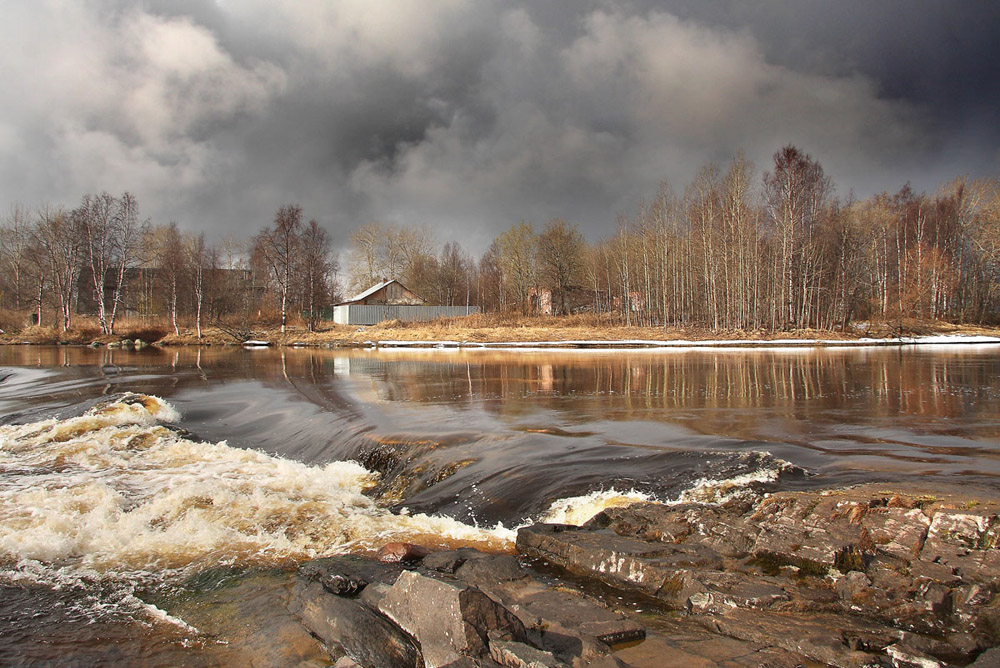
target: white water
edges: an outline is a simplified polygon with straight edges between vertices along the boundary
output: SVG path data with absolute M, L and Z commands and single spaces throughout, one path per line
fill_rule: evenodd
M 496 549 L 507 547 L 506 534 L 473 527 L 445 517 L 392 514 L 362 493 L 377 477 L 354 462 L 335 462 L 320 468 L 218 443 L 194 442 L 157 423 L 178 418 L 172 407 L 158 398 L 135 394 L 75 418 L 0 428 L 0 563 L 12 565 L 35 562 L 60 571 L 130 577 L 215 564 L 268 565 L 336 553 L 374 549 L 391 540 L 430 540 L 440 543 L 458 542 Z
M 392 540 L 407 540 L 430 545 L 476 545 L 485 549 L 509 549 L 517 531 L 502 526 L 485 530 L 442 516 L 396 514 L 380 507 L 363 492 L 376 483 L 378 475 L 351 461 L 312 466 L 225 444 L 192 441 L 159 423 L 179 419 L 168 403 L 148 395 L 128 395 L 114 402 L 96 407 L 79 417 L 0 427 L 0 575 L 9 580 L 28 580 L 63 587 L 98 581 L 123 583 L 164 579 L 215 565 L 269 566 L 338 553 L 371 551 Z M 658 500 L 644 493 L 611 489 L 555 501 L 540 521 L 580 525 L 605 508 Z M 668 503 L 693 502 L 718 503 L 748 491 L 753 484 L 774 480 L 785 463 L 774 459 L 773 466 L 723 480 L 701 479 Z

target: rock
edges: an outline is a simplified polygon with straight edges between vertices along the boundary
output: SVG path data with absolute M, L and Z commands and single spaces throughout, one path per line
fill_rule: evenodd
M 457 660 L 463 655 L 480 656 L 488 652 L 490 631 L 498 633 L 498 638 L 520 642 L 527 640 L 523 623 L 512 613 L 477 588 L 441 581 L 410 571 L 402 573 L 380 602 L 379 609 L 420 643 L 427 668 L 436 668 Z
M 459 659 L 444 666 L 441 668 L 501 668 L 498 664 L 488 658 L 482 658 L 460 657 Z
M 509 555 L 485 555 L 481 558 L 477 558 L 465 561 L 454 573 L 458 578 L 470 584 L 486 586 L 500 582 L 517 580 L 528 577 L 515 558 Z
M 589 574 L 613 586 L 623 586 L 680 605 L 692 594 L 705 589 L 692 575 L 693 568 L 722 568 L 721 558 L 711 549 L 698 545 L 675 545 L 653 544 L 617 536 L 603 532 L 591 532 L 561 525 L 535 525 L 519 530 L 516 544 L 521 553 L 548 560 L 572 571 Z
M 836 592 L 841 598 L 852 601 L 863 595 L 873 582 L 862 572 L 856 571 L 852 571 L 836 581 L 835 588 Z
M 518 586 L 503 588 L 496 592 L 502 597 L 506 606 L 520 618 L 525 625 L 542 631 L 541 645 L 568 663 L 574 656 L 589 659 L 610 653 L 610 645 L 641 640 L 646 636 L 644 626 L 624 614 L 609 609 L 576 592 L 546 588 L 535 581 Z
M 300 581 L 293 591 L 288 610 L 300 618 L 304 626 L 329 646 L 340 646 L 355 661 L 365 668 L 420 668 L 422 664 L 420 652 L 407 635 L 389 621 L 360 602 L 330 594 L 317 582 Z
M 487 555 L 472 548 L 460 548 L 455 550 L 447 550 L 432 552 L 423 559 L 421 563 L 425 568 L 445 573 L 453 573 L 470 559 L 482 558 L 487 556 Z
M 206 638 L 205 649 L 208 653 L 204 665 L 237 666 L 325 666 L 336 660 L 339 654 L 332 653 L 307 631 L 286 606 L 295 585 L 294 575 L 263 572 L 239 573 L 229 569 L 215 569 L 201 574 L 184 585 L 185 596 L 155 602 L 174 618 L 180 619 L 198 630 L 197 636 L 191 639 L 198 645 Z
M 141 339 L 138 338 L 134 340 L 134 345 L 136 349 L 141 349 L 147 347 L 148 345 L 146 342 Z
M 392 542 L 386 544 L 378 551 L 377 558 L 380 562 L 387 563 L 415 563 L 420 561 L 431 553 L 428 548 L 416 544 L 400 542 Z
M 732 608 L 712 615 L 698 618 L 708 628 L 739 639 L 778 647 L 804 656 L 812 660 L 840 668 L 861 668 L 865 666 L 878 665 L 878 656 L 863 650 L 870 646 L 870 630 L 856 625 L 843 625 L 843 620 L 831 615 L 807 615 L 744 610 Z M 891 630 L 886 630 L 887 638 L 891 637 Z
M 764 643 L 751 629 L 756 620 L 768 619 L 776 636 L 802 638 L 805 645 L 782 644 L 788 651 L 830 663 L 852 664 L 855 660 L 890 661 L 883 649 L 894 642 L 901 651 L 921 653 L 936 661 L 969 661 L 976 650 L 1000 642 L 1000 606 L 993 583 L 1000 579 L 1000 505 L 990 492 L 973 499 L 964 488 L 934 486 L 934 497 L 918 486 L 905 486 L 888 493 L 875 484 L 837 490 L 777 493 L 751 504 L 664 506 L 650 503 L 604 510 L 583 527 L 540 525 L 520 529 L 516 547 L 522 553 L 619 589 L 637 591 L 700 619 L 719 619 L 716 632 Z M 805 635 L 796 630 L 796 623 L 812 623 Z M 838 628 L 853 629 L 849 638 L 832 632 Z M 785 617 L 753 617 L 754 610 Z M 866 633 L 864 622 L 879 630 Z
M 887 646 L 885 651 L 891 659 L 894 668 L 941 668 L 942 663 L 917 651 L 894 644 Z
M 491 634 L 489 645 L 490 657 L 499 664 L 508 668 L 566 668 L 564 664 L 556 660 L 552 653 L 534 648 L 526 644 L 514 641 L 507 641 L 496 638 Z
M 325 590 L 333 594 L 343 596 L 357 596 L 371 583 L 392 584 L 404 568 L 399 564 L 386 564 L 351 556 L 340 556 L 308 561 L 300 565 L 299 576 L 321 584 Z
M 971 664 L 966 668 L 1000 668 L 1000 647 L 995 647 L 987 650 L 981 653 L 972 664 Z
M 344 656 L 339 659 L 333 666 L 333 668 L 362 668 L 361 666 L 348 656 Z

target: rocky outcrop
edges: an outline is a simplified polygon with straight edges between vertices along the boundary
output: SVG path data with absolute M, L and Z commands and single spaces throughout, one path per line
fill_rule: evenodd
M 642 504 L 604 511 L 583 527 L 536 525 L 519 531 L 518 551 L 612 586 L 651 597 L 710 631 L 753 643 L 765 643 L 828 665 L 853 666 L 887 664 L 932 666 L 948 662 L 967 663 L 983 650 L 1000 643 L 1000 607 L 995 584 L 1000 576 L 1000 505 L 985 494 L 975 498 L 963 491 L 943 493 L 910 486 L 889 491 L 873 485 L 835 491 L 774 494 L 753 504 L 742 502 L 723 506 Z
M 213 651 L 233 665 L 331 665 L 366 668 L 644 668 L 720 666 L 745 668 L 831 665 L 843 668 L 927 668 L 999 665 L 1000 615 L 998 544 L 1000 503 L 985 495 L 906 487 L 889 492 L 872 485 L 843 490 L 775 494 L 755 502 L 737 502 L 722 506 L 642 504 L 606 510 L 582 527 L 542 524 L 520 530 L 517 554 L 485 554 L 469 547 L 435 552 L 405 543 L 389 545 L 378 558 L 340 556 L 303 563 L 296 573 L 218 574 L 193 587 L 202 593 L 170 611 L 222 642 Z

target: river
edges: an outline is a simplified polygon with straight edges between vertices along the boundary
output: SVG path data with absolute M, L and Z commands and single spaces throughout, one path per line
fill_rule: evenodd
M 354 350 L 245 350 L 237 348 L 151 348 L 137 351 L 12 345 L 0 348 L 0 447 L 0 665 L 212 665 L 213 648 L 162 603 L 182 596 L 187 583 L 215 569 L 291 568 L 301 560 L 334 552 L 367 553 L 393 538 L 505 550 L 517 526 L 535 520 L 580 522 L 601 508 L 635 499 L 719 501 L 737 495 L 861 482 L 958 480 L 1000 491 L 1000 346 L 633 351 Z M 102 397 L 128 391 L 159 398 L 118 402 L 78 416 Z

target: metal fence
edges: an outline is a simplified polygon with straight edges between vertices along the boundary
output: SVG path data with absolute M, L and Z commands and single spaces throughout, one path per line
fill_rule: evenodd
M 333 321 L 338 324 L 363 325 L 372 325 L 384 321 L 396 319 L 407 322 L 426 322 L 441 318 L 459 317 L 480 312 L 479 306 L 421 306 L 399 305 L 356 305 L 351 304 L 334 306 Z

